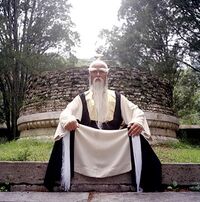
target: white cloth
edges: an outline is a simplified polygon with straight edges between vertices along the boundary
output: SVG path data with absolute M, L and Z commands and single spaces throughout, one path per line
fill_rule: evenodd
M 128 129 L 118 130 L 102 130 L 96 129 L 82 125 L 76 130 L 75 138 L 74 151 L 74 171 L 81 174 L 91 177 L 100 178 L 121 174 L 127 172 L 131 170 L 130 142 L 127 133 Z
M 67 191 L 70 189 L 71 170 L 70 163 L 70 132 L 68 132 L 63 138 L 62 145 L 63 143 L 62 152 L 62 160 L 61 177 L 61 186 L 64 187 L 64 190 Z
M 78 129 L 75 132 L 74 162 L 74 166 L 75 172 L 91 177 L 105 177 L 112 176 L 120 174 L 125 173 L 131 170 L 130 146 L 129 141 L 128 133 L 127 129 L 119 130 L 103 130 L 95 129 L 90 127 L 84 126 L 80 124 Z M 61 178 L 62 184 L 66 191 L 69 190 L 70 178 L 70 165 L 69 142 L 69 138 L 63 137 L 63 147 L 64 147 Z M 134 158 L 135 164 L 137 191 L 140 192 L 140 187 L 139 187 L 141 175 L 142 163 L 141 149 L 141 145 L 139 136 L 137 136 L 132 138 L 132 142 Z M 65 135 L 69 137 L 69 132 Z
M 140 137 L 138 136 L 134 136 L 136 137 L 132 137 L 132 147 L 134 159 L 135 169 L 136 185 L 137 187 L 136 188 L 137 192 L 142 192 L 142 188 L 140 188 L 141 171 L 142 169 L 142 155 L 141 146 Z

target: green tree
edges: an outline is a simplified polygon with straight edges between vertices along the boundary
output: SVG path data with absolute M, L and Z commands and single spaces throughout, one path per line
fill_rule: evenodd
M 0 124 L 3 124 L 5 121 L 5 119 L 3 111 L 3 100 L 1 90 L 0 92 Z
M 172 15 L 169 17 L 167 16 L 168 21 L 175 31 L 178 39 L 182 41 L 181 45 L 184 50 L 185 54 L 185 58 L 190 58 L 190 63 L 186 60 L 180 61 L 181 62 L 188 66 L 196 71 L 200 72 L 200 1 L 198 0 L 170 0 L 169 3 L 171 10 Z
M 77 64 L 78 60 L 73 54 L 69 54 L 69 57 L 66 57 L 56 53 L 45 53 L 47 54 L 40 55 L 39 59 L 37 64 L 38 68 L 36 68 L 36 73 L 55 69 L 60 70 L 68 68 L 66 67 L 75 66 Z
M 57 50 L 57 52 L 64 52 L 70 55 L 73 47 L 78 43 L 78 34 L 73 29 L 73 24 L 69 15 L 70 9 L 70 5 L 67 0 L 54 0 L 56 1 L 48 0 L 1 0 L 0 3 L 0 88 L 3 98 L 3 109 L 5 116 L 7 126 L 11 133 L 10 139 L 16 138 L 18 136 L 17 123 L 17 119 L 19 116 L 19 111 L 23 101 L 28 76 L 33 68 L 38 67 L 41 63 L 41 59 L 46 53 L 52 50 Z
M 107 55 L 113 57 L 119 61 L 123 65 L 136 67 L 150 71 L 170 80 L 173 85 L 177 77 L 177 70 L 178 64 L 176 58 L 182 59 L 182 52 L 178 45 L 179 42 L 173 37 L 174 33 L 174 29 L 170 26 L 168 20 L 163 16 L 170 16 L 171 14 L 168 8 L 169 6 L 167 1 L 161 0 L 157 1 L 151 0 L 123 0 L 119 12 L 119 18 L 122 20 L 123 24 L 120 28 L 114 28 L 111 34 L 107 32 L 102 34 L 109 34 L 108 40 L 110 45 Z
M 101 33 L 99 37 L 106 38 L 106 43 L 105 47 L 100 47 L 98 51 L 102 52 L 110 60 L 119 62 L 128 67 L 137 67 L 151 72 L 169 80 L 173 86 L 174 86 L 178 79 L 181 67 L 189 66 L 198 71 L 199 65 L 199 35 L 200 31 L 199 26 L 200 21 L 199 16 L 200 2 L 196 0 L 160 0 L 156 1 L 152 0 L 123 0 L 119 12 L 119 18 L 122 22 L 122 26 L 113 28 L 112 31 L 104 30 Z M 190 62 L 186 62 L 189 58 Z
M 198 74 L 193 70 L 190 69 L 186 69 L 181 72 L 180 78 L 176 84 L 174 90 L 174 108 L 177 113 L 179 116 L 182 124 L 200 124 L 200 74 Z

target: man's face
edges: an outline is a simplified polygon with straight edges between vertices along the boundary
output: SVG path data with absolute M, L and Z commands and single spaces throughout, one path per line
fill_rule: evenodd
M 101 64 L 95 64 L 92 68 L 92 70 L 90 71 L 91 81 L 92 85 L 94 81 L 97 82 L 103 80 L 105 86 L 107 76 L 107 72 L 105 66 L 104 66 Z

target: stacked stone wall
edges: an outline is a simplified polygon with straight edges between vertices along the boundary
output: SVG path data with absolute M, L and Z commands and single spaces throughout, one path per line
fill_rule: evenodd
M 81 68 L 71 68 L 64 71 L 51 71 L 42 73 L 41 75 L 37 75 L 30 78 L 23 107 L 21 109 L 20 116 L 28 115 L 38 113 L 48 112 L 59 111 L 63 110 L 66 106 L 75 96 L 88 89 L 88 70 L 86 66 Z M 174 115 L 172 108 L 172 89 L 168 81 L 157 78 L 147 73 L 139 71 L 138 69 L 133 68 L 111 67 L 109 73 L 109 88 L 117 91 L 123 94 L 130 100 L 136 104 L 145 111 L 156 112 L 165 114 L 170 115 Z

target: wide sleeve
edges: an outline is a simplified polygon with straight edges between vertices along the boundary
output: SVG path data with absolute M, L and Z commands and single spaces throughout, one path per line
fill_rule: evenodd
M 58 126 L 54 135 L 54 139 L 57 140 L 58 140 L 62 137 L 67 133 L 70 131 L 67 131 L 63 128 L 70 122 L 76 120 L 81 120 L 82 114 L 82 103 L 80 97 L 81 96 L 76 96 L 67 106 L 61 113 L 59 118 L 59 122 Z
M 121 107 L 122 117 L 125 123 L 125 124 L 129 125 L 133 123 L 136 123 L 142 126 L 144 130 L 142 133 L 146 138 L 150 138 L 151 134 L 150 135 L 150 130 L 145 116 L 143 111 L 136 105 L 134 104 L 125 97 L 126 96 L 121 95 Z

